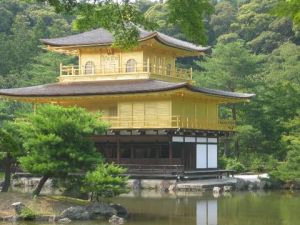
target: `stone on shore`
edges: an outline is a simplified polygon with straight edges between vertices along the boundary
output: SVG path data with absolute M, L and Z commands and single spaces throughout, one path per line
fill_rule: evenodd
M 218 194 L 222 192 L 222 188 L 220 187 L 214 187 L 213 189 L 213 193 Z
M 231 192 L 233 188 L 231 187 L 233 186 L 224 186 L 223 189 L 224 192 Z
M 15 211 L 16 216 L 17 215 L 21 215 L 23 209 L 24 210 L 26 208 L 24 204 L 21 202 L 16 202 L 11 205 L 14 209 Z

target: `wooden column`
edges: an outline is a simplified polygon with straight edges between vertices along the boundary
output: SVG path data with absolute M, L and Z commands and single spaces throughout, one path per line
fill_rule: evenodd
M 169 164 L 172 164 L 173 158 L 173 154 L 172 143 L 170 140 L 169 145 Z
M 120 161 L 120 141 L 118 137 L 117 142 L 117 162 L 119 165 Z
M 134 148 L 132 143 L 130 143 L 130 159 L 134 159 Z

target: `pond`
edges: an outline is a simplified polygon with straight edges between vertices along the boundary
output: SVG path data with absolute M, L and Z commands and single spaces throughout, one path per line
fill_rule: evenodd
M 238 192 L 216 198 L 210 193 L 200 194 L 202 193 L 176 195 L 172 194 L 164 194 L 148 191 L 139 193 L 131 193 L 126 196 L 118 197 L 115 201 L 125 206 L 130 211 L 131 215 L 125 224 L 130 225 L 300 225 L 300 193 L 276 192 Z M 0 195 L 0 215 L 8 211 L 10 203 L 14 201 L 22 201 L 39 212 L 46 213 L 58 213 L 65 208 L 73 204 L 69 202 L 61 202 L 48 197 L 39 198 L 32 200 L 27 194 L 15 193 L 1 194 Z M 71 224 L 90 225 L 107 225 L 109 222 L 101 221 L 94 221 L 92 222 L 75 222 Z M 30 225 L 41 224 L 40 222 L 36 223 L 22 222 L 21 225 Z

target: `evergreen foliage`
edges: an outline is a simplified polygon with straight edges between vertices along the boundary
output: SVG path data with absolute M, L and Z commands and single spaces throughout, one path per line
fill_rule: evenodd
M 299 0 L 279 0 L 275 7 L 274 6 L 273 13 L 276 15 L 283 17 L 288 17 L 292 19 L 295 25 L 299 26 L 300 24 L 300 4 Z
M 79 30 L 84 30 L 102 27 L 107 29 L 114 34 L 115 42 L 115 46 L 125 49 L 132 48 L 137 44 L 138 36 L 138 31 L 137 27 L 142 27 L 148 30 L 153 30 L 157 25 L 155 21 L 148 17 L 145 17 L 143 8 L 140 3 L 136 4 L 128 0 L 115 1 L 111 0 L 78 1 L 76 0 L 64 0 L 60 1 L 56 0 L 27 0 L 31 2 L 42 2 L 50 4 L 55 8 L 57 12 L 71 13 L 77 16 L 77 18 L 74 23 L 75 28 Z M 164 4 L 167 4 L 168 12 L 168 20 L 179 27 L 188 39 L 198 43 L 205 43 L 206 39 L 205 37 L 204 16 L 213 13 L 213 8 L 208 0 L 192 0 L 188 1 L 182 0 L 169 0 Z
M 23 146 L 27 153 L 26 155 L 18 158 L 22 168 L 34 175 L 43 177 L 41 181 L 45 183 L 48 178 L 53 177 L 64 177 L 71 173 L 91 170 L 95 165 L 101 161 L 101 157 L 97 152 L 90 137 L 95 134 L 100 134 L 104 131 L 106 126 L 100 120 L 99 115 L 85 111 L 84 109 L 74 107 L 68 108 L 64 108 L 59 106 L 49 105 L 43 105 L 38 108 L 36 114 L 28 114 L 27 118 L 23 121 L 18 121 L 18 125 L 22 136 Z M 41 187 L 34 192 L 37 196 L 40 191 Z
M 88 192 L 92 192 L 92 200 L 98 201 L 102 198 L 109 198 L 117 196 L 121 194 L 126 193 L 129 191 L 127 187 L 128 178 L 122 174 L 126 173 L 126 169 L 114 164 L 102 163 L 97 166 L 97 167 L 94 171 L 88 172 L 85 177 L 82 190 Z
M 14 123 L 12 122 L 5 122 L 0 129 L 0 160 L 1 158 L 3 162 L 4 172 L 4 183 L 3 181 L 1 192 L 7 192 L 10 186 L 11 181 L 12 169 L 13 166 L 16 162 L 18 157 L 24 155 L 24 152 L 22 151 L 21 144 L 20 140 L 18 139 L 18 135 L 16 127 Z

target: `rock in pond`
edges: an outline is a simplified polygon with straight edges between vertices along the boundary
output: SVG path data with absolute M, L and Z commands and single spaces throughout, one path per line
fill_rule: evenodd
M 89 220 L 90 218 L 90 216 L 88 212 L 84 206 L 75 206 L 68 208 L 63 211 L 60 216 L 62 218 L 68 218 L 72 220 Z
M 94 203 L 85 207 L 85 208 L 88 213 L 90 218 L 92 219 L 96 219 L 100 217 L 104 218 L 102 217 L 108 218 L 112 216 L 117 214 L 117 211 L 113 207 L 108 204 L 104 203 Z
M 114 208 L 116 210 L 116 214 L 118 217 L 127 218 L 128 214 L 128 212 L 126 208 L 119 204 L 110 204 L 110 207 Z
M 112 216 L 113 215 L 117 215 L 117 210 L 113 207 L 108 204 L 104 203 L 94 203 L 87 206 L 79 206 L 71 207 L 65 210 L 61 213 L 60 218 L 68 218 L 72 220 L 86 220 L 95 219 L 108 218 Z
M 61 218 L 63 219 L 59 219 L 57 222 L 62 224 L 66 224 L 72 222 L 69 218 Z
M 114 215 L 109 219 L 109 223 L 116 225 L 123 224 L 124 224 L 124 219 L 115 215 Z

